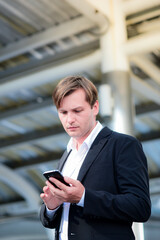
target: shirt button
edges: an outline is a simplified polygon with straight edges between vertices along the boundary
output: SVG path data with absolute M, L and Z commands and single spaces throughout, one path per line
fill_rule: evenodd
M 75 235 L 75 233 L 70 233 L 71 236 Z

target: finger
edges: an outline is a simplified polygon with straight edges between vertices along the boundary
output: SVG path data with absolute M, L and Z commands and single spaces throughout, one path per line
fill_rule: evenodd
M 41 193 L 40 196 L 43 201 L 45 201 L 45 200 L 47 197 L 47 195 L 43 193 Z
M 40 196 L 42 198 L 44 198 L 44 193 L 41 193 Z
M 57 187 L 56 189 L 56 186 L 54 190 L 56 191 L 58 189 L 65 191 L 66 189 L 66 185 L 64 184 L 60 181 L 55 178 L 51 177 L 49 180 L 54 183 Z
M 44 194 L 40 194 L 40 196 L 44 204 L 47 206 L 47 196 Z
M 46 181 L 46 183 L 49 188 L 51 191 L 54 191 L 55 188 L 57 188 L 51 182 L 53 182 L 53 181 L 51 181 L 51 178 L 49 179 L 50 181 Z M 51 181 L 51 182 L 50 182 Z
M 48 186 L 44 186 L 43 188 L 43 192 L 48 192 L 49 191 L 49 187 Z
M 73 186 L 78 186 L 76 185 L 80 182 L 76 180 L 66 176 L 65 175 L 64 179 L 66 182 Z

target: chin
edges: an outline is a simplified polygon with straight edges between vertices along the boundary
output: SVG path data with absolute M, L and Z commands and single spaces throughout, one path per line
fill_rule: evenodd
M 70 131 L 72 132 L 67 132 L 70 137 L 76 138 L 80 137 L 78 136 L 80 135 L 75 132 Z
M 70 132 L 67 134 L 71 137 L 75 137 L 74 138 L 78 137 L 76 133 Z

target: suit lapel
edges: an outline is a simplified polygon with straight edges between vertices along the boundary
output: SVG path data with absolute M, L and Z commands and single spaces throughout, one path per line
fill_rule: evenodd
M 111 130 L 106 127 L 104 128 L 103 128 L 96 138 L 91 147 L 85 159 L 79 172 L 78 178 L 76 178 L 80 181 L 82 181 L 83 178 L 94 161 L 99 153 L 102 149 L 104 145 L 108 140 L 112 132 Z

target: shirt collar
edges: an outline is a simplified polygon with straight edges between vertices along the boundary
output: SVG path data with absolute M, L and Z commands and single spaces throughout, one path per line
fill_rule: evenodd
M 102 129 L 103 127 L 102 125 L 98 120 L 96 125 L 92 131 L 89 135 L 84 141 L 81 146 L 83 145 L 87 145 L 85 146 L 89 149 L 91 146 L 96 137 Z M 71 137 L 67 145 L 67 152 L 69 152 L 72 148 L 72 150 L 75 149 L 75 145 L 73 141 L 73 137 L 72 139 Z

